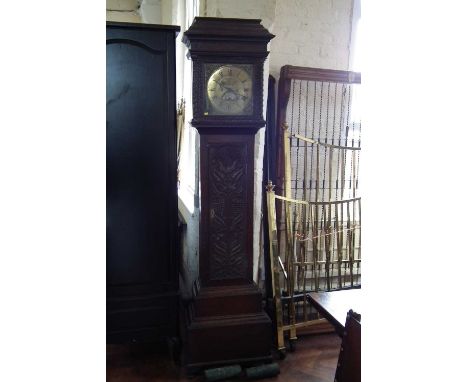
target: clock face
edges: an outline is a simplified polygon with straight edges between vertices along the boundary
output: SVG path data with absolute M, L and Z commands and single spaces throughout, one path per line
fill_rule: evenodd
M 207 110 L 204 115 L 252 115 L 252 65 L 216 65 L 212 64 L 211 69 L 207 66 L 209 75 L 206 83 L 207 103 Z

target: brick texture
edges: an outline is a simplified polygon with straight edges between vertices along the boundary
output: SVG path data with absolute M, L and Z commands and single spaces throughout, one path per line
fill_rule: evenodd
M 276 36 L 271 42 L 270 72 L 275 78 L 279 78 L 280 68 L 285 64 L 333 69 L 347 70 L 349 58 L 349 46 L 351 31 L 351 20 L 353 0 L 276 0 L 275 14 L 272 31 Z

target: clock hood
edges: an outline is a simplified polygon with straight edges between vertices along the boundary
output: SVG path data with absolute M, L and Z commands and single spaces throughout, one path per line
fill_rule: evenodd
M 184 34 L 182 41 L 190 50 L 191 55 L 203 53 L 219 52 L 221 42 L 223 45 L 223 49 L 227 54 L 231 53 L 241 53 L 245 55 L 267 56 L 268 52 L 266 48 L 268 42 L 275 36 L 262 26 L 260 19 L 246 19 L 224 18 L 202 17 L 196 17 L 191 26 Z

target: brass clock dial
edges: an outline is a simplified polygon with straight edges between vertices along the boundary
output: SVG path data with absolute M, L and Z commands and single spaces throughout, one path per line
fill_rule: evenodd
M 210 112 L 209 114 L 222 115 L 249 115 L 252 111 L 252 79 L 251 74 L 247 67 L 235 65 L 223 65 L 213 71 L 207 82 L 206 89 Z

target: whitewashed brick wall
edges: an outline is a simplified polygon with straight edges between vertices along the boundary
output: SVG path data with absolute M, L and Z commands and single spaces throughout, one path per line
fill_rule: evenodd
M 349 63 L 349 47 L 350 43 L 353 0 L 276 0 L 275 15 L 271 32 L 276 35 L 270 46 L 270 73 L 278 80 L 281 67 L 286 64 L 321 68 L 347 70 Z
M 106 0 L 106 21 L 130 22 L 137 23 L 141 22 L 141 17 L 139 12 L 139 8 L 140 0 Z
M 241 18 L 262 19 L 262 25 L 269 30 L 275 17 L 275 6 L 276 0 L 254 0 L 256 1 L 248 0 L 205 0 L 204 4 L 205 8 L 203 11 L 207 12 L 203 16 L 213 17 L 236 18 Z
M 140 13 L 143 23 L 159 24 L 163 24 L 162 19 L 163 21 L 163 12 L 164 4 L 162 4 L 162 0 L 142 0 L 141 2 Z

